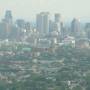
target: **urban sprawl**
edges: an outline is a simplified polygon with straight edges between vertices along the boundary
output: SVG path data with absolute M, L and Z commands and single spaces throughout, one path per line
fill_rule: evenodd
M 65 23 L 62 19 L 61 14 L 57 13 L 54 14 L 54 19 L 53 21 L 50 17 L 50 13 L 48 12 L 42 12 L 36 15 L 36 22 L 34 23 L 21 19 L 13 20 L 12 11 L 8 10 L 7 10 L 3 19 L 1 20 L 0 25 L 0 90 L 90 90 L 90 22 L 88 21 L 84 22 L 84 23 L 80 21 L 80 19 L 75 18 L 74 17 L 70 23 Z

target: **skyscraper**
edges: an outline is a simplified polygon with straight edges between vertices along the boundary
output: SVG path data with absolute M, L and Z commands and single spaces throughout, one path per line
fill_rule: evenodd
M 61 16 L 59 13 L 56 13 L 55 16 L 55 22 L 60 22 Z
M 5 13 L 5 21 L 9 24 L 13 23 L 12 22 L 12 12 L 9 10 L 8 9 Z
M 79 36 L 80 32 L 80 23 L 79 19 L 74 18 L 71 23 L 71 34 L 76 37 Z
M 6 10 L 4 19 L 3 20 L 5 28 L 6 36 L 6 38 L 9 38 L 12 28 L 13 24 L 12 16 L 12 12 L 10 10 Z
M 90 39 L 90 23 L 89 22 L 85 24 L 85 30 L 88 38 Z
M 40 34 L 48 34 L 49 32 L 49 13 L 47 12 L 41 12 L 41 13 L 37 15 L 37 21 L 36 19 L 37 26 L 37 30 L 38 30 Z
M 55 16 L 54 27 L 53 26 L 54 31 L 57 31 L 60 35 L 61 33 L 61 15 L 58 13 L 56 13 Z

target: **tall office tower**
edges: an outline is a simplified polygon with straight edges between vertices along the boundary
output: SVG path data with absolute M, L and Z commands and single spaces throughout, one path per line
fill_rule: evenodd
M 80 23 L 79 19 L 74 18 L 71 23 L 71 34 L 76 37 L 78 37 L 80 34 Z
M 26 22 L 25 24 L 25 28 L 28 32 L 29 30 L 30 32 L 31 28 L 30 22 Z
M 12 30 L 13 23 L 12 18 L 12 12 L 9 10 L 8 9 L 5 13 L 5 16 L 3 20 L 4 22 L 6 34 L 6 36 L 8 39 Z
M 9 10 L 8 9 L 5 13 L 5 19 L 8 24 L 11 24 L 12 22 L 12 12 Z
M 90 23 L 89 22 L 85 24 L 85 31 L 88 38 L 90 39 Z
M 56 13 L 55 16 L 54 27 L 53 28 L 55 32 L 56 30 L 59 34 L 60 36 L 61 32 L 61 22 L 60 18 L 61 20 L 61 15 L 58 13 Z
M 25 29 L 25 21 L 22 19 L 17 19 L 16 21 L 16 25 L 18 29 L 18 38 L 21 39 L 24 35 L 25 30 L 24 32 Z
M 40 34 L 48 34 L 49 32 L 49 13 L 47 12 L 43 12 L 39 14 L 38 13 L 36 22 L 37 24 L 37 30 L 38 30 Z
M 49 22 L 49 32 L 52 32 L 53 30 L 54 23 L 51 19 Z
M 62 21 L 61 23 L 61 38 L 63 39 L 67 34 L 66 30 L 65 29 L 64 23 Z
M 60 22 L 61 16 L 59 13 L 56 13 L 55 16 L 55 22 Z
M 31 30 L 31 26 L 30 22 L 25 22 L 25 28 L 24 32 L 26 37 L 28 37 L 30 34 Z

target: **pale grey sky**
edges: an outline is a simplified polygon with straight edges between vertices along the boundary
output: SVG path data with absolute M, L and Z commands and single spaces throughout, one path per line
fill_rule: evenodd
M 0 0 L 0 16 L 2 17 L 4 15 L 4 11 L 7 9 L 9 9 L 13 11 L 13 15 L 16 19 L 16 17 L 21 18 L 19 17 L 27 19 L 30 18 L 30 19 L 35 18 L 35 14 L 36 14 L 42 11 L 48 11 L 52 14 L 56 12 L 57 12 L 61 13 L 64 18 L 75 17 L 88 17 L 89 19 L 90 15 L 90 0 Z

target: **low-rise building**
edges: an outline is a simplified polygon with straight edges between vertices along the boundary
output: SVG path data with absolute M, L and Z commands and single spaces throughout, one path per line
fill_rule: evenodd
M 76 42 L 75 46 L 78 48 L 89 48 L 90 47 L 90 43 L 89 39 L 85 38 L 81 38 L 81 39 L 76 40 Z
M 73 47 L 75 47 L 75 38 L 70 36 L 67 36 L 63 39 L 65 40 L 62 40 L 63 45 L 67 45 L 65 46 L 69 45 Z

